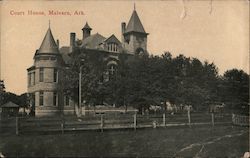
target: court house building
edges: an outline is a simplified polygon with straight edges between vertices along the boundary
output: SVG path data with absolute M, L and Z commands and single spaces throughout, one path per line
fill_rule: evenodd
M 80 41 L 76 41 L 76 33 L 70 33 L 70 42 L 69 46 L 65 46 L 59 47 L 59 40 L 55 41 L 50 27 L 49 27 L 39 48 L 36 50 L 33 58 L 34 62 L 32 66 L 27 69 L 28 79 L 28 93 L 30 100 L 30 104 L 36 116 L 44 116 L 53 115 L 61 113 L 68 114 L 75 114 L 77 109 L 75 108 L 77 103 L 74 103 L 68 96 L 63 93 L 63 85 L 62 80 L 64 76 L 62 72 L 69 63 L 71 57 L 70 54 L 75 48 L 82 49 L 86 49 L 90 51 L 97 51 L 108 54 L 108 58 L 107 69 L 111 69 L 117 65 L 118 53 L 125 52 L 130 55 L 143 53 L 147 53 L 147 38 L 148 34 L 145 30 L 135 9 L 134 9 L 127 26 L 125 22 L 121 22 L 121 38 L 119 39 L 113 34 L 108 37 L 105 37 L 98 33 L 91 34 L 92 29 L 90 24 L 86 23 L 82 29 L 82 36 Z

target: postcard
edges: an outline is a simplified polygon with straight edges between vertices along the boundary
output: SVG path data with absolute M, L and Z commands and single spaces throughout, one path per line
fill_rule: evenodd
M 130 1 L 120 0 L 90 1 L 86 0 L 50 1 L 45 0 L 31 1 L 12 1 L 2 0 L 0 4 L 0 93 L 0 157 L 249 157 L 249 0 L 231 0 L 227 1 L 213 0 L 196 1 L 192 0 L 181 0 L 157 1 L 140 0 Z

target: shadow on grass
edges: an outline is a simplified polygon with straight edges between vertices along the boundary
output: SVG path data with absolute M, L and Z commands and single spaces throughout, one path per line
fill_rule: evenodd
M 70 133 L 62 135 L 26 135 L 16 136 L 10 135 L 0 136 L 0 150 L 6 157 L 80 157 L 78 156 L 93 157 L 101 156 L 108 157 L 120 157 L 124 156 L 129 157 L 134 157 L 138 156 L 145 157 L 157 156 L 166 157 L 171 157 L 182 148 L 190 144 L 214 138 L 248 129 L 239 127 L 235 128 L 227 126 L 221 126 L 214 128 L 209 127 L 175 128 L 148 129 L 133 131 L 106 131 L 102 133 L 98 131 L 77 133 Z M 205 152 L 204 156 L 217 155 L 222 156 L 235 155 L 239 157 L 243 155 L 240 155 L 246 151 L 243 150 L 248 149 L 248 140 L 245 136 L 241 138 L 230 139 L 225 142 L 221 141 L 223 143 L 217 143 L 216 146 L 211 145 Z M 195 149 L 186 153 L 182 156 L 192 156 L 200 149 Z M 230 148 L 232 144 L 235 151 Z M 238 140 L 239 140 L 235 146 L 234 142 Z M 233 155 L 229 153 L 234 152 Z

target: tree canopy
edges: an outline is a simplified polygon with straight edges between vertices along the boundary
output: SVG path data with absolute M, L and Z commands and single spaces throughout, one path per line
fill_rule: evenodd
M 234 69 L 226 71 L 222 77 L 218 73 L 218 69 L 214 63 L 210 63 L 206 61 L 203 62 L 196 58 L 187 57 L 181 54 L 174 58 L 169 51 L 160 56 L 144 54 L 142 55 L 127 55 L 125 52 L 118 55 L 118 64 L 115 73 L 106 81 L 102 80 L 105 75 L 105 70 L 107 70 L 105 59 L 108 55 L 103 53 L 95 52 L 80 51 L 78 50 L 72 54 L 73 59 L 71 64 L 65 74 L 65 80 L 66 90 L 70 93 L 73 100 L 78 101 L 79 75 L 80 66 L 82 66 L 82 96 L 88 104 L 105 104 L 121 106 L 128 105 L 133 106 L 139 109 L 143 108 L 147 108 L 151 105 L 160 105 L 165 102 L 168 101 L 173 104 L 192 105 L 194 108 L 199 110 L 206 109 L 208 104 L 217 102 L 224 103 L 247 103 L 249 98 L 248 94 L 249 84 L 249 75 L 241 70 Z

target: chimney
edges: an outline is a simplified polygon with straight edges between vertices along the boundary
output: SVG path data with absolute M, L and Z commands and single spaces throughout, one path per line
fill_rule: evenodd
M 70 34 L 70 51 L 71 53 L 74 49 L 75 45 L 75 40 L 76 34 L 72 32 Z
M 124 39 L 124 35 L 123 35 L 125 32 L 126 27 L 126 23 L 124 22 L 122 22 L 121 25 L 121 34 L 122 32 L 121 37 L 122 44 L 124 44 L 125 40 Z
M 57 39 L 57 45 L 59 49 L 59 39 Z

